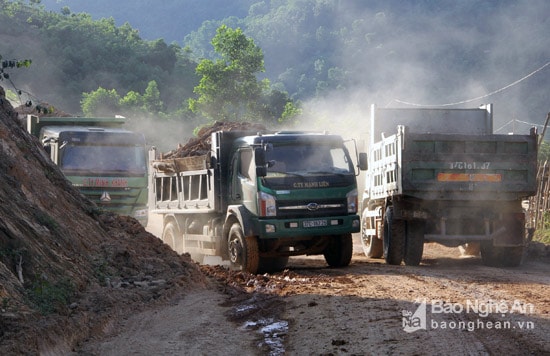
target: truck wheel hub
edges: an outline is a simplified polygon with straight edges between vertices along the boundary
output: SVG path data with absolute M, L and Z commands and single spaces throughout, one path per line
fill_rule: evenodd
M 229 241 L 229 245 L 228 248 L 230 261 L 233 263 L 237 263 L 240 262 L 240 257 L 242 253 L 242 246 L 238 240 L 239 239 L 233 239 Z

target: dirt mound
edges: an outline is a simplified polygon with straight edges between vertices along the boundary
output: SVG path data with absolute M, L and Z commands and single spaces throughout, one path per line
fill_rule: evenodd
M 46 102 L 42 102 L 36 105 L 28 102 L 19 106 L 14 109 L 20 117 L 24 117 L 29 114 L 35 115 L 41 117 L 70 117 L 75 116 L 61 110 Z
M 187 289 L 202 288 L 206 280 L 195 263 L 187 256 L 178 255 L 142 227 L 135 219 L 104 213 L 72 187 L 40 147 L 38 141 L 27 133 L 20 125 L 15 111 L 0 91 L 0 209 L 0 318 L 0 354 L 66 353 L 81 341 L 101 332 L 114 318 L 140 310 L 146 305 L 165 300 L 181 286 Z
M 266 127 L 261 124 L 246 122 L 222 122 L 216 121 L 213 125 L 205 126 L 198 131 L 197 138 L 191 138 L 185 145 L 177 147 L 177 149 L 164 153 L 161 159 L 169 159 L 194 156 L 199 156 L 207 154 L 210 150 L 211 138 L 211 134 L 216 131 L 265 131 Z

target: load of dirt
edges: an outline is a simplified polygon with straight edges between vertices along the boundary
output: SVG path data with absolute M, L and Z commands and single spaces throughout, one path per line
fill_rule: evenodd
M 266 127 L 263 125 L 258 123 L 242 122 L 233 122 L 227 121 L 223 122 L 217 121 L 211 125 L 205 126 L 200 129 L 197 134 L 198 138 L 192 138 L 184 145 L 180 145 L 174 150 L 167 152 L 162 155 L 161 159 L 170 159 L 205 155 L 210 152 L 211 138 L 211 133 L 218 131 L 266 131 Z
M 135 219 L 106 213 L 82 196 L 64 177 L 62 173 L 41 148 L 37 139 L 27 133 L 19 123 L 18 116 L 0 88 L 0 232 L 0 345 L 0 355 L 13 354 L 66 353 L 83 341 L 101 333 L 114 319 L 168 299 L 177 291 L 204 287 L 206 279 L 197 265 L 186 255 L 178 255 L 156 237 L 147 232 Z

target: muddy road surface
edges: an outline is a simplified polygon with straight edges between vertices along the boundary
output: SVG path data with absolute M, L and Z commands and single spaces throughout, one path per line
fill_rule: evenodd
M 80 345 L 74 354 L 97 355 L 369 355 L 377 354 L 428 355 L 496 355 L 533 355 L 550 354 L 550 264 L 544 259 L 529 259 L 519 268 L 495 268 L 483 266 L 479 258 L 460 258 L 458 250 L 427 243 L 421 266 L 415 267 L 386 265 L 382 260 L 367 259 L 357 247 L 350 266 L 342 269 L 327 268 L 322 256 L 291 258 L 287 270 L 278 273 L 259 275 L 228 271 L 221 267 L 204 266 L 203 271 L 210 276 L 211 287 L 197 290 L 184 290 L 168 304 L 154 309 L 139 311 L 113 323 L 103 330 L 104 336 Z

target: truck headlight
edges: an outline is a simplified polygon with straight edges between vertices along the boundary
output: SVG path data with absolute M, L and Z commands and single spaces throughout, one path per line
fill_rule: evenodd
M 148 209 L 146 208 L 144 209 L 138 209 L 134 211 L 134 218 L 138 219 L 143 218 L 147 218 L 148 214 Z
M 348 192 L 346 196 L 347 200 L 347 209 L 348 213 L 357 213 L 358 201 L 358 193 L 357 189 L 351 190 L 353 191 Z
M 258 195 L 258 204 L 260 212 L 259 216 L 276 216 L 276 204 L 275 197 L 271 195 L 264 192 L 259 192 Z

